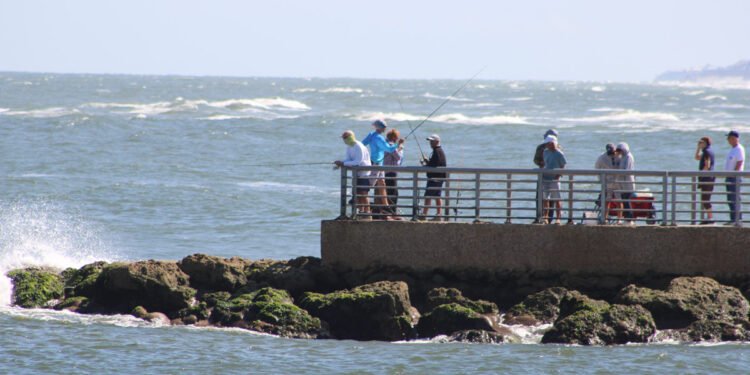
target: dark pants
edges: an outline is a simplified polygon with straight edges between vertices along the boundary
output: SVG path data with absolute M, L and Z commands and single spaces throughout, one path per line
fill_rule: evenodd
M 397 172 L 387 172 L 385 175 L 386 192 L 389 197 L 387 198 L 390 209 L 393 214 L 397 213 L 397 208 L 395 207 L 398 202 L 398 195 L 397 182 L 399 182 L 395 179 L 397 176 Z
M 624 217 L 628 219 L 632 219 L 633 215 L 631 210 L 631 206 L 630 202 L 626 201 L 623 201 L 623 209 Z M 622 192 L 620 197 L 624 200 L 628 200 L 632 197 L 633 193 L 631 192 Z
M 740 189 L 741 178 L 728 177 L 725 179 L 726 185 L 727 199 L 730 211 L 730 220 L 735 221 L 738 215 L 738 220 L 742 221 L 741 204 L 741 187 Z M 735 198 L 737 203 L 735 206 Z
M 711 209 L 712 207 L 710 202 L 712 193 L 714 188 L 714 178 L 708 178 L 704 179 L 699 179 L 698 187 L 702 191 L 701 195 L 701 199 L 702 205 L 704 209 Z

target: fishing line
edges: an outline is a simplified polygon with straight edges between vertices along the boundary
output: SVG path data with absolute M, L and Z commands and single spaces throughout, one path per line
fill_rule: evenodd
M 315 162 L 313 163 L 280 163 L 258 164 L 248 164 L 244 166 L 254 167 L 273 166 L 298 166 L 319 165 L 327 165 L 334 164 L 331 162 Z
M 449 96 L 423 120 L 404 138 L 408 138 L 410 136 L 440 109 L 451 100 L 477 76 L 487 67 L 483 67 L 468 80 L 451 95 Z

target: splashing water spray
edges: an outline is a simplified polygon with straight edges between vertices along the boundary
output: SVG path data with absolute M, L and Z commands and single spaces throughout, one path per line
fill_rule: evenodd
M 79 216 L 71 214 L 58 205 L 47 201 L 20 202 L 0 203 L 0 306 L 10 305 L 12 289 L 11 280 L 5 275 L 9 270 L 33 266 L 44 266 L 62 269 L 69 267 L 78 267 L 99 260 L 111 261 L 111 256 L 94 226 Z

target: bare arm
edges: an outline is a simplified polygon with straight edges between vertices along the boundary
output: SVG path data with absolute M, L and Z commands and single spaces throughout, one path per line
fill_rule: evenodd
M 736 171 L 740 171 L 744 162 L 744 160 L 740 160 L 742 161 L 738 161 L 735 166 L 734 170 Z

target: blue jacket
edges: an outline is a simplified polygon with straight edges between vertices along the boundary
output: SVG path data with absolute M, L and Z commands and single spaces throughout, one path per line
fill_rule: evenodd
M 384 136 L 376 131 L 372 131 L 362 142 L 362 144 L 369 145 L 370 149 L 371 162 L 375 165 L 382 165 L 385 153 L 386 152 L 392 152 L 398 148 L 398 143 L 394 143 L 393 145 L 389 145 Z

